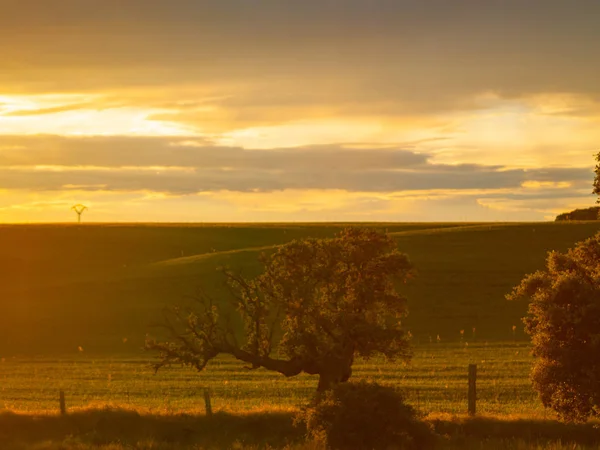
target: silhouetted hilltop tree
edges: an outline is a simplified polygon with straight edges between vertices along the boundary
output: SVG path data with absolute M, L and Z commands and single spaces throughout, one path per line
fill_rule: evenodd
M 584 209 L 579 209 L 566 213 L 561 214 L 556 217 L 556 221 L 583 220 L 599 220 L 600 207 L 591 207 Z M 600 203 L 600 151 L 595 156 L 596 163 L 595 170 L 595 176 L 593 184 L 593 189 L 592 193 L 598 195 L 599 197 L 595 203 Z
M 599 218 L 600 207 L 591 207 L 584 209 L 577 209 L 573 211 L 566 213 L 561 214 L 556 217 L 556 221 L 584 220 L 598 220 Z
M 187 365 L 202 371 L 209 361 L 221 354 L 228 354 L 248 364 L 250 369 L 265 368 L 289 377 L 304 373 L 319 375 L 318 391 L 323 391 L 350 378 L 355 356 L 368 357 L 381 353 L 389 358 L 410 359 L 408 336 L 401 326 L 401 320 L 407 313 L 407 300 L 395 290 L 395 280 L 406 281 L 413 273 L 413 267 L 406 255 L 398 251 L 394 239 L 384 234 L 370 229 L 350 228 L 329 239 L 309 239 L 292 241 L 270 255 L 261 257 L 265 271 L 253 280 L 224 269 L 234 306 L 244 322 L 244 339 L 240 342 L 229 319 L 218 304 L 206 295 L 202 295 L 195 309 L 173 308 L 165 325 L 171 338 L 165 342 L 149 339 L 146 348 L 158 352 L 157 369 L 173 363 Z M 282 336 L 276 343 L 275 335 Z

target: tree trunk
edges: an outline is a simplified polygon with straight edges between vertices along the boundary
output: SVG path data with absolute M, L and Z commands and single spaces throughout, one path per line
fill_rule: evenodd
M 337 384 L 348 381 L 352 373 L 352 359 L 343 362 L 337 361 L 333 361 L 322 370 L 319 375 L 319 381 L 317 389 L 318 392 L 323 392 L 332 389 Z

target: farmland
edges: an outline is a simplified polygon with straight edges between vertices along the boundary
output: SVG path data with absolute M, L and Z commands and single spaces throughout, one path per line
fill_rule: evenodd
M 325 450 L 318 443 L 304 443 L 303 431 L 292 425 L 293 414 L 314 392 L 316 381 L 313 377 L 303 376 L 287 379 L 269 372 L 244 370 L 239 363 L 226 358 L 217 360 L 201 374 L 175 367 L 154 374 L 144 358 L 79 357 L 72 358 L 5 359 L 1 367 L 2 399 L 1 408 L 12 412 L 0 414 L 0 447 L 8 449 L 91 449 L 122 450 L 131 448 L 150 449 L 198 449 L 285 448 L 291 450 Z M 600 432 L 595 425 L 567 425 L 557 422 L 553 414 L 543 409 L 530 387 L 528 372 L 531 362 L 527 343 L 511 342 L 486 343 L 464 342 L 460 343 L 421 344 L 417 346 L 413 363 L 408 365 L 392 364 L 377 360 L 357 363 L 355 376 L 401 387 L 410 403 L 422 413 L 442 438 L 436 448 L 445 449 L 516 449 L 579 450 L 597 448 L 600 443 Z M 466 367 L 467 363 L 477 363 L 479 371 L 478 398 L 479 418 L 466 419 Z M 210 420 L 204 414 L 203 391 L 205 387 L 210 389 L 215 414 Z M 57 415 L 59 389 L 65 389 L 69 414 L 65 419 Z
M 150 324 L 161 320 L 161 312 L 165 305 L 180 303 L 185 296 L 194 295 L 200 285 L 227 304 L 222 279 L 215 269 L 226 264 L 249 275 L 261 271 L 256 258 L 259 253 L 296 238 L 331 236 L 344 225 L 273 225 L 185 226 L 168 225 L 0 226 L 0 357 L 77 353 L 113 355 L 139 353 Z M 563 250 L 600 230 L 597 222 L 576 223 L 494 224 L 372 224 L 392 234 L 398 242 L 399 248 L 408 254 L 418 270 L 417 278 L 399 289 L 408 297 L 410 313 L 405 325 L 415 337 L 415 342 L 460 341 L 460 329 L 484 341 L 502 341 L 525 338 L 520 322 L 527 305 L 505 301 L 504 296 L 525 274 L 542 267 L 547 251 L 554 249 Z
M 62 389 L 66 390 L 69 407 L 77 409 L 105 405 L 126 406 L 142 412 L 203 412 L 204 405 L 201 399 L 203 388 L 210 388 L 213 406 L 216 410 L 237 413 L 269 409 L 290 411 L 307 402 L 316 388 L 316 377 L 303 375 L 287 379 L 281 375 L 263 370 L 251 371 L 243 368 L 243 364 L 228 358 L 221 358 L 215 361 L 202 373 L 176 367 L 164 369 L 155 374 L 145 358 L 93 358 L 82 356 L 70 359 L 42 358 L 31 360 L 7 360 L 2 363 L 0 409 L 27 412 L 52 411 L 58 409 L 57 393 Z M 477 363 L 479 370 L 479 410 L 485 414 L 542 416 L 546 414 L 530 387 L 528 376 L 531 359 L 526 344 L 509 342 L 490 344 L 423 344 L 417 347 L 413 362 L 409 364 L 387 363 L 382 360 L 358 361 L 353 376 L 402 387 L 411 403 L 423 413 L 464 413 L 466 406 L 465 382 L 468 363 Z
M 317 379 L 306 374 L 289 379 L 263 370 L 249 371 L 232 358 L 218 358 L 201 374 L 176 366 L 154 373 L 149 363 L 151 356 L 141 350 L 146 333 L 159 333 L 149 325 L 161 320 L 161 309 L 194 294 L 200 285 L 226 305 L 225 289 L 216 268 L 225 265 L 252 274 L 260 272 L 257 256 L 295 238 L 331 236 L 346 224 L 291 224 L 241 225 L 0 225 L 0 410 L 46 415 L 57 411 L 59 390 L 66 390 L 68 410 L 85 415 L 90 408 L 112 407 L 138 411 L 148 417 L 173 417 L 178 414 L 203 415 L 202 389 L 210 389 L 214 411 L 236 415 L 269 414 L 288 416 L 312 396 Z M 409 402 L 424 414 L 463 414 L 466 408 L 466 365 L 478 364 L 478 411 L 485 416 L 552 420 L 553 415 L 541 406 L 528 380 L 532 360 L 520 320 L 528 305 L 506 301 L 504 296 L 526 274 L 542 267 L 548 250 L 563 250 L 600 231 L 598 222 L 569 223 L 501 224 L 366 224 L 391 234 L 419 271 L 416 279 L 398 288 L 408 297 L 410 314 L 404 325 L 413 334 L 414 358 L 410 364 L 380 360 L 356 361 L 354 377 L 402 387 Z M 4 421 L 0 417 L 0 438 Z

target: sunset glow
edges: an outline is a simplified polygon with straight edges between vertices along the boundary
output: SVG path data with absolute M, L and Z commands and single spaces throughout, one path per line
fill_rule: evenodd
M 435 0 L 425 8 L 407 0 L 368 6 L 369 2 L 350 2 L 343 8 L 310 1 L 279 8 L 272 1 L 258 7 L 228 0 L 213 5 L 183 0 L 174 2 L 134 1 L 98 3 L 93 12 L 75 1 L 64 1 L 64 9 L 38 3 L 33 14 L 26 2 L 7 2 L 0 6 L 0 32 L 3 54 L 0 64 L 0 222 L 69 221 L 71 203 L 86 203 L 89 221 L 251 221 L 358 220 L 412 221 L 417 220 L 546 220 L 565 210 L 592 205 L 593 155 L 600 147 L 600 96 L 597 86 L 600 48 L 599 5 L 584 1 L 590 14 L 582 14 L 567 2 L 506 2 L 501 12 L 494 2 L 464 2 L 469 8 L 451 8 L 445 0 Z

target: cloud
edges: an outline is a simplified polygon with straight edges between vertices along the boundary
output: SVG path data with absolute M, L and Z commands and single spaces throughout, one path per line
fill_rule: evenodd
M 146 101 L 155 102 L 160 91 L 169 90 L 171 98 L 201 100 L 205 96 L 211 97 L 210 107 L 173 108 L 170 119 L 221 130 L 228 126 L 241 128 L 320 116 L 411 116 L 485 107 L 482 94 L 494 93 L 503 98 L 524 98 L 541 94 L 574 94 L 589 98 L 600 99 L 596 74 L 600 71 L 600 29 L 597 25 L 600 5 L 596 0 L 581 0 L 575 3 L 558 0 L 507 0 L 502 2 L 467 0 L 396 0 L 328 2 L 309 0 L 298 2 L 224 0 L 216 2 L 140 0 L 118 1 L 31 0 L 3 2 L 0 8 L 0 35 L 3 57 L 0 63 L 0 87 L 11 92 L 105 92 L 117 90 L 127 98 L 132 88 L 145 91 Z M 184 92 L 197 92 L 193 97 L 185 97 Z
M 403 168 L 426 163 L 427 155 L 397 148 L 347 148 L 341 145 L 323 146 L 310 146 L 286 149 L 246 150 L 242 148 L 218 146 L 204 139 L 195 137 L 145 137 L 103 136 L 87 137 L 32 136 L 0 136 L 0 166 L 98 166 L 111 167 L 134 166 L 184 167 L 201 169 L 287 171 L 315 170 L 320 171 Z
M 165 196 L 174 209 L 176 196 L 183 203 L 214 196 L 213 208 L 229 194 L 243 202 L 257 197 L 254 209 L 275 220 L 296 216 L 277 216 L 270 199 L 286 204 L 290 192 L 344 193 L 338 213 L 344 217 L 405 218 L 394 212 L 410 206 L 414 219 L 433 218 L 426 208 L 436 207 L 440 219 L 493 212 L 492 219 L 513 208 L 524 218 L 545 217 L 554 198 L 558 206 L 588 202 L 600 110 L 600 58 L 600 3 L 596 0 L 515 0 L 493 1 L 467 0 L 281 1 L 111 0 L 4 0 L 0 2 L 0 187 L 9 195 L 64 196 L 111 196 L 111 208 L 118 208 L 117 198 Z M 290 209 L 303 212 L 335 209 L 312 201 Z M 529 203 L 532 213 L 522 212 Z
M 7 117 L 18 117 L 31 116 L 53 114 L 59 113 L 79 110 L 87 108 L 93 105 L 90 103 L 79 103 L 75 104 L 60 105 L 52 107 L 35 109 L 27 109 L 17 110 L 1 113 L 0 115 Z
M 103 137 L 7 136 L 0 138 L 0 189 L 45 191 L 74 189 L 92 191 L 148 191 L 184 195 L 215 191 L 264 192 L 287 190 L 341 190 L 349 192 L 387 192 L 429 190 L 493 190 L 538 185 L 562 183 L 566 188 L 588 182 L 592 173 L 590 168 L 555 167 L 530 169 L 508 168 L 501 165 L 466 164 L 444 164 L 432 162 L 432 154 L 399 148 L 357 145 L 328 145 L 258 150 L 219 146 L 204 140 L 173 137 Z

